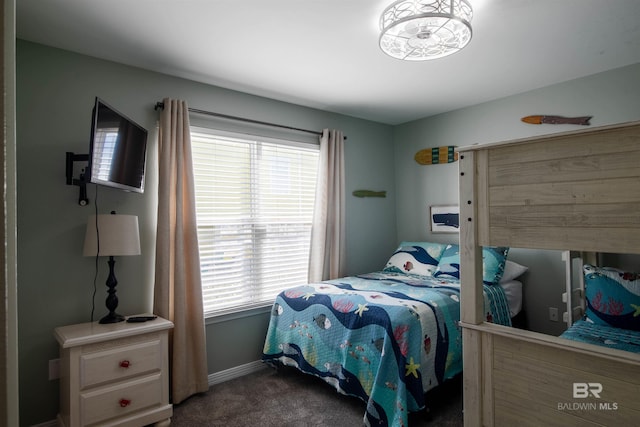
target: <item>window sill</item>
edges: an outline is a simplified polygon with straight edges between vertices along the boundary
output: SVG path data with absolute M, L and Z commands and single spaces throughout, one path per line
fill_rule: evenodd
M 230 309 L 206 315 L 205 320 L 205 325 L 208 325 L 218 323 L 225 322 L 242 318 L 251 317 L 262 314 L 267 313 L 271 310 L 273 304 L 271 303 L 261 305 L 248 307 Z

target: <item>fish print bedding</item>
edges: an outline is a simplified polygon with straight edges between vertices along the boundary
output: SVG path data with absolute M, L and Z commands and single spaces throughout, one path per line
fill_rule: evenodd
M 367 403 L 364 424 L 379 426 L 407 426 L 408 411 L 417 411 L 425 407 L 424 393 L 460 373 L 462 369 L 462 340 L 458 322 L 460 318 L 460 286 L 458 280 L 429 277 L 419 277 L 387 272 L 375 272 L 368 274 L 338 279 L 291 288 L 279 294 L 273 306 L 263 352 L 263 360 L 268 363 L 293 366 L 304 372 L 321 378 L 341 393 L 358 397 Z M 504 292 L 500 286 L 485 286 L 485 310 L 488 321 L 510 326 L 509 310 Z
M 610 267 L 600 267 L 586 263 L 583 267 L 586 307 L 584 317 L 576 322 L 560 336 L 564 338 L 631 352 L 640 353 L 640 273 L 625 271 Z
M 605 325 L 599 325 L 589 321 L 581 319 L 577 321 L 570 327 L 566 331 L 561 334 L 561 338 L 622 350 L 636 353 L 640 353 L 640 331 L 627 330 Z

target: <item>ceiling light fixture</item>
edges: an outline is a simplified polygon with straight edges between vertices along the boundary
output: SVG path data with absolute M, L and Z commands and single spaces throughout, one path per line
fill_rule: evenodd
M 394 2 L 383 11 L 380 20 L 381 33 L 379 43 L 382 50 L 387 54 L 398 59 L 412 61 L 430 60 L 444 57 L 459 51 L 467 45 L 471 39 L 472 35 L 471 21 L 472 17 L 472 8 L 469 0 L 400 0 Z

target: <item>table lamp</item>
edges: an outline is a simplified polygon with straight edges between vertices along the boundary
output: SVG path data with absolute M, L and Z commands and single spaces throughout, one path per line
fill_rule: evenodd
M 98 322 L 102 324 L 122 322 L 125 317 L 114 312 L 118 305 L 118 299 L 116 295 L 116 288 L 117 282 L 114 272 L 115 256 L 141 255 L 137 215 L 118 215 L 113 210 L 110 214 L 90 215 L 87 225 L 83 252 L 83 256 L 108 256 L 109 274 L 106 283 L 108 290 L 108 295 L 106 299 L 106 307 L 110 312 Z

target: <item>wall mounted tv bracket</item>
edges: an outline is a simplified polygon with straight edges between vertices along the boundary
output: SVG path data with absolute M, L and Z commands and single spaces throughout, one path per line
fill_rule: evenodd
M 79 197 L 78 202 L 80 206 L 84 206 L 88 204 L 89 200 L 87 197 L 85 173 L 85 169 L 83 169 L 78 179 L 73 178 L 74 166 L 74 162 L 79 161 L 88 162 L 89 158 L 89 154 L 75 154 L 72 152 L 66 152 L 66 185 L 77 185 L 80 187 L 79 192 Z

